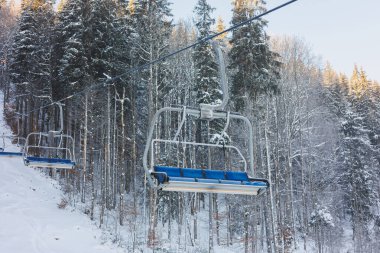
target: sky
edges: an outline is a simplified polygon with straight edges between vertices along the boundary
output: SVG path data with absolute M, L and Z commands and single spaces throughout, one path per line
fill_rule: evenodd
M 362 66 L 370 79 L 374 79 L 380 81 L 380 0 L 299 0 L 298 1 L 265 17 L 268 22 L 267 33 L 272 36 L 275 35 L 285 35 L 296 36 L 303 40 L 312 50 L 315 55 L 321 57 L 322 63 L 329 61 L 336 71 L 351 75 L 354 65 Z M 197 0 L 171 0 L 175 21 L 181 18 L 192 20 L 193 10 Z M 232 0 L 208 0 L 209 5 L 217 9 L 213 12 L 216 19 L 220 15 L 224 20 L 227 27 L 230 26 L 232 4 Z M 275 7 L 287 1 L 288 0 L 267 0 L 267 10 Z

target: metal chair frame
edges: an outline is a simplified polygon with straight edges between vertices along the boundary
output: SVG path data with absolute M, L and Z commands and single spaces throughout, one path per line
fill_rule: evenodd
M 63 133 L 63 111 L 61 103 L 54 103 L 59 107 L 60 113 L 60 128 L 56 131 L 52 130 L 47 133 L 39 132 L 35 132 L 29 133 L 26 139 L 25 145 L 24 156 L 24 162 L 26 166 L 33 167 L 41 167 L 63 169 L 73 169 L 75 165 L 75 150 L 74 139 L 69 135 Z M 30 149 L 39 149 L 43 151 L 53 151 L 60 152 L 64 153 L 64 158 L 40 157 L 36 157 L 30 153 Z M 48 143 L 49 137 L 52 142 L 58 138 L 59 138 L 59 144 L 53 147 L 51 146 L 46 146 L 45 143 Z M 32 144 L 31 142 L 34 137 L 37 141 L 38 139 L 37 144 Z M 46 138 L 46 142 L 43 142 L 42 138 Z M 66 147 L 63 146 L 65 140 Z
M 255 179 L 247 174 L 254 175 L 253 146 L 253 132 L 251 122 L 245 117 L 238 113 L 234 113 L 224 110 L 229 98 L 227 79 L 225 71 L 225 64 L 222 51 L 217 42 L 213 41 L 212 45 L 217 55 L 219 63 L 219 70 L 223 99 L 220 104 L 200 104 L 198 108 L 176 107 L 165 107 L 157 111 L 154 116 L 151 123 L 143 156 L 143 166 L 150 186 L 164 190 L 171 191 L 180 191 L 205 192 L 257 195 L 266 190 L 269 186 L 269 182 L 264 179 Z M 161 171 L 156 171 L 154 163 L 154 142 L 174 143 L 178 144 L 182 143 L 186 145 L 226 148 L 234 149 L 242 159 L 244 166 L 244 172 L 236 172 L 235 176 L 230 177 L 220 171 L 208 168 L 210 176 L 203 176 L 198 173 L 202 170 L 196 169 L 174 168 L 161 166 Z M 231 120 L 242 121 L 248 129 L 248 147 L 249 165 L 238 148 L 231 145 L 222 145 L 218 142 L 215 144 L 210 143 L 182 142 L 177 139 L 188 116 L 204 120 L 211 121 L 217 119 L 223 119 L 227 121 L 222 133 L 226 132 Z M 160 118 L 163 113 L 182 113 L 182 118 L 175 135 L 172 140 L 158 139 L 153 139 L 153 135 Z M 187 177 L 178 177 L 178 172 L 185 171 L 190 175 Z M 151 155 L 149 160 L 149 151 Z M 230 176 L 230 172 L 226 172 Z

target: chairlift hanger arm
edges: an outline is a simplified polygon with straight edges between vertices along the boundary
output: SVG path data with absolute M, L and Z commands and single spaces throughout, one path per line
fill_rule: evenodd
M 63 131 L 63 108 L 62 108 L 64 104 L 63 104 L 60 102 L 55 102 L 54 104 L 58 106 L 59 110 L 60 121 L 60 125 L 59 130 L 55 131 L 53 130 L 48 131 L 54 134 L 54 135 L 61 134 Z
M 223 93 L 222 102 L 223 103 L 215 105 L 207 104 L 200 104 L 201 109 L 204 109 L 209 110 L 212 112 L 216 110 L 224 110 L 224 109 L 228 103 L 229 97 L 228 86 L 226 74 L 226 70 L 224 56 L 220 46 L 218 42 L 216 41 L 211 40 L 211 44 L 216 54 L 218 60 L 218 64 L 221 88 Z
M 179 135 L 180 133 L 184 123 L 185 123 L 187 115 L 186 114 L 186 106 L 184 106 L 183 109 L 183 113 L 181 122 L 173 139 L 173 141 L 175 141 Z

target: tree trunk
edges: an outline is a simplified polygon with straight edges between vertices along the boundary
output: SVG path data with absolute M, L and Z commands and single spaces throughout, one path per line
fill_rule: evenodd
M 86 92 L 85 97 L 85 112 L 84 127 L 84 131 L 83 150 L 83 167 L 82 174 L 83 172 L 82 184 L 81 199 L 82 203 L 85 203 L 86 182 L 87 164 L 87 145 L 88 125 L 88 95 Z
M 269 99 L 267 96 L 266 103 L 266 107 L 265 126 L 264 133 L 265 137 L 266 155 L 266 160 L 267 164 L 266 165 L 267 169 L 267 173 L 269 182 L 271 182 L 272 174 L 271 175 L 270 149 L 268 133 L 269 129 L 268 120 L 269 122 Z M 271 226 L 273 238 L 273 248 L 272 252 L 277 252 L 277 248 L 278 248 L 277 244 L 276 235 L 277 228 L 276 227 L 277 223 L 276 218 L 276 212 L 274 199 L 272 187 L 269 188 L 270 200 L 271 220 Z

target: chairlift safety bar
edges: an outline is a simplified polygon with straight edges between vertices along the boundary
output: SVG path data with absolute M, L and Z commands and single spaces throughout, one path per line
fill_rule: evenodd
M 155 142 L 168 143 L 180 144 L 197 146 L 214 147 L 221 148 L 232 149 L 236 151 L 241 158 L 243 162 L 244 166 L 244 171 L 247 172 L 247 164 L 246 160 L 238 148 L 234 146 L 230 145 L 224 145 L 208 143 L 187 142 L 181 141 L 168 140 L 160 139 L 153 139 L 152 141 L 151 150 L 153 151 Z M 154 164 L 154 152 L 151 152 L 151 164 Z

